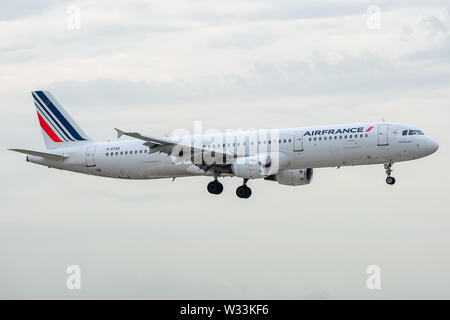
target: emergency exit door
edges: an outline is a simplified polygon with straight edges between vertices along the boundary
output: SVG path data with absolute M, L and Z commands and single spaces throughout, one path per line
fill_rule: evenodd
M 300 132 L 302 133 L 296 133 L 294 136 L 294 147 L 293 145 L 294 151 L 303 151 L 304 149 L 304 142 L 303 144 L 304 136 L 304 132 Z
M 87 148 L 86 155 L 86 166 L 89 167 L 93 167 L 96 165 L 95 162 L 95 146 L 91 146 Z

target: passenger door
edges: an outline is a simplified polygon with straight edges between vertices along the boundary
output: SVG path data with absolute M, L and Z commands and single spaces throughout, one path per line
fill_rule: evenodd
M 387 124 L 381 124 L 379 125 L 378 126 L 378 146 L 385 146 L 389 145 L 388 135 L 389 129 L 389 125 Z

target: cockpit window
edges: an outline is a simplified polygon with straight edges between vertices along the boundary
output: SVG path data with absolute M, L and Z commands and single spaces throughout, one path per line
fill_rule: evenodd
M 404 133 L 403 134 L 404 136 L 408 134 L 409 135 L 424 135 L 424 133 L 420 130 L 406 130 L 402 132 Z

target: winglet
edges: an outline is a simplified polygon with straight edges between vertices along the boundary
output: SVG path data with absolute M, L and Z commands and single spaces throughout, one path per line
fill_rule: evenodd
M 117 128 L 114 129 L 117 131 L 118 138 L 119 138 L 125 133 L 123 131 Z

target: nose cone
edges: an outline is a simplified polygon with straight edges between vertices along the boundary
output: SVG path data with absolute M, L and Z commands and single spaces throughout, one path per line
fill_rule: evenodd
M 428 137 L 427 142 L 427 152 L 428 154 L 432 154 L 436 152 L 439 148 L 439 145 L 437 141 L 433 139 Z

